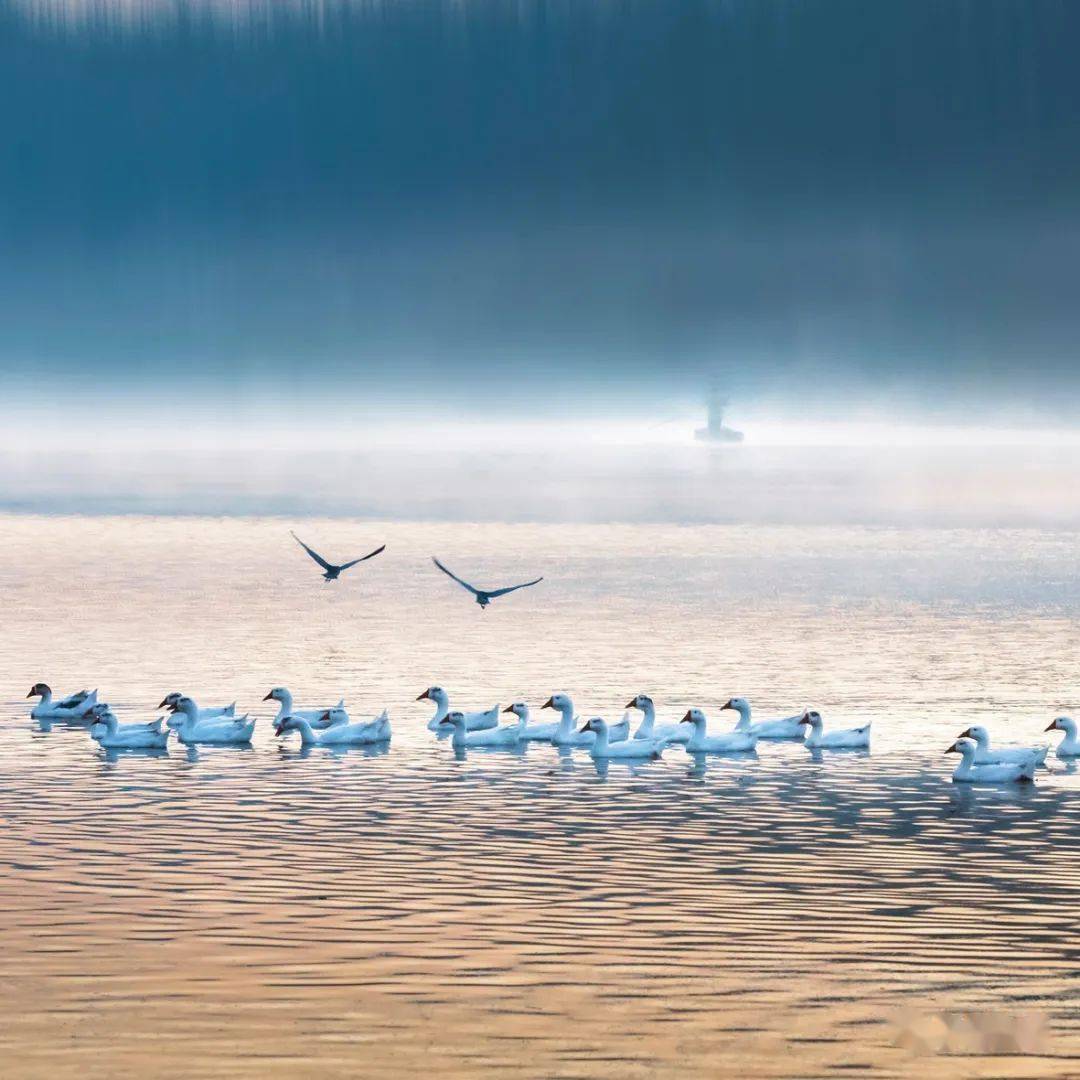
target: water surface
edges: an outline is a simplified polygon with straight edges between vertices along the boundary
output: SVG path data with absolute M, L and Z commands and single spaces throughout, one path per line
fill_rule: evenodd
M 344 559 L 387 541 L 387 553 L 327 586 L 275 519 L 0 517 L 3 837 L 0 841 L 0 1042 L 7 1075 L 405 1075 L 424 1069 L 451 1076 L 1069 1076 L 1077 1073 L 1080 775 L 1054 761 L 1033 790 L 961 790 L 949 783 L 944 748 L 962 727 L 982 721 L 1007 741 L 1036 741 L 1051 718 L 1080 699 L 1077 535 L 1063 532 L 775 526 L 403 524 L 309 520 L 298 530 L 313 546 Z M 616 715 L 637 691 L 652 693 L 665 720 L 696 704 L 723 726 L 722 701 L 741 692 L 767 717 L 813 703 L 832 724 L 874 723 L 873 751 L 815 756 L 796 744 L 762 746 L 755 759 L 694 761 L 677 749 L 655 764 L 598 770 L 584 753 L 561 757 L 548 747 L 458 755 L 426 731 L 427 706 L 412 699 L 434 681 L 467 707 L 570 692 L 582 714 Z M 40 678 L 61 689 L 99 685 L 125 719 L 144 717 L 173 688 L 271 716 L 266 689 L 287 683 L 302 703 L 347 699 L 355 714 L 390 708 L 396 733 L 388 753 L 301 751 L 259 723 L 252 748 L 108 757 L 77 726 L 32 724 L 23 695 Z M 544 584 L 480 610 L 426 561 L 432 552 L 483 584 L 547 575 Z

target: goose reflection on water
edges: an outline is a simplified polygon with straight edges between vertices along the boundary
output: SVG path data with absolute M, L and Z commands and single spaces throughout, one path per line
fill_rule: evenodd
M 634 758 L 623 758 L 595 757 L 590 754 L 589 758 L 599 779 L 606 780 L 612 776 L 612 770 L 617 775 L 633 777 L 639 777 L 651 772 L 662 772 L 666 770 L 662 759 L 646 757 Z
M 282 760 L 306 760 L 313 757 L 326 757 L 344 759 L 351 757 L 358 758 L 376 758 L 386 756 L 390 753 L 391 745 L 389 739 L 378 743 L 333 745 L 329 744 L 319 745 L 315 744 L 297 745 L 278 744 L 278 757 Z
M 527 740 L 521 740 L 515 743 L 470 746 L 453 746 L 453 757 L 456 762 L 464 762 L 472 758 L 478 759 L 486 756 L 501 757 L 524 758 L 530 745 Z
M 251 742 L 241 743 L 187 744 L 183 744 L 185 752 L 185 759 L 191 763 L 211 760 L 219 754 L 234 755 L 244 755 L 257 753 Z
M 752 763 L 760 761 L 760 757 L 756 749 L 747 751 L 705 752 L 701 751 L 695 752 L 691 751 L 687 753 L 692 763 L 687 771 L 687 777 L 695 779 L 704 779 L 712 763 L 717 771 L 724 769 L 730 770 L 739 763 Z
M 159 759 L 169 758 L 170 754 L 167 746 L 159 747 L 101 747 L 99 753 L 102 760 L 111 765 L 115 765 L 123 759 L 134 759 L 138 758 Z

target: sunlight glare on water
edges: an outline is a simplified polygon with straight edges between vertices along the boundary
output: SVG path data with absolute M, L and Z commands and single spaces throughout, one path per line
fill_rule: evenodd
M 1047 742 L 1046 723 L 1076 703 L 1080 558 L 1074 533 L 732 526 L 415 524 L 314 520 L 296 528 L 315 547 L 344 560 L 387 542 L 387 553 L 325 585 L 280 521 L 247 519 L 0 517 L 4 606 L 2 784 L 6 796 L 0 872 L 0 1047 L 12 1075 L 106 1075 L 342 1075 L 693 1076 L 799 1075 L 1067 1076 L 1080 1052 L 1075 931 L 1080 912 L 1076 855 L 1080 777 L 1052 756 L 1033 790 L 952 786 L 943 750 L 964 726 L 982 721 L 1004 742 Z M 631 695 L 650 692 L 664 721 L 700 705 L 717 731 L 732 723 L 718 708 L 732 694 L 748 696 L 762 719 L 815 705 L 829 726 L 873 722 L 873 751 L 814 755 L 798 744 L 763 744 L 753 758 L 696 761 L 674 748 L 660 762 L 598 769 L 583 751 L 455 752 L 425 729 L 429 705 L 413 699 L 435 681 L 467 708 L 570 692 L 581 715 L 619 716 Z M 153 717 L 164 693 L 185 689 L 207 704 L 231 702 L 260 716 L 252 747 L 106 756 L 78 725 L 32 723 L 24 694 L 40 678 L 62 691 L 98 686 L 124 720 Z M 312 750 L 273 737 L 264 693 L 284 683 L 303 706 L 346 698 L 355 718 L 390 708 L 395 734 L 388 752 Z M 427 561 L 434 553 L 467 578 L 495 586 L 544 573 L 543 584 L 480 609 Z

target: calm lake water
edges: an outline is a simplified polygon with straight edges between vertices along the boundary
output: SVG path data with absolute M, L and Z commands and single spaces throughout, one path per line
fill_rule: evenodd
M 404 1076 L 423 1070 L 445 1076 L 1076 1076 L 1080 1067 L 1080 774 L 1053 759 L 1031 790 L 956 788 L 943 750 L 963 727 L 981 721 L 1002 741 L 1035 742 L 1057 712 L 1080 709 L 1080 537 L 1075 532 L 776 526 L 398 524 L 364 521 L 0 516 L 0 594 L 3 598 L 0 881 L 0 1047 L 6 1076 Z M 718 706 L 733 693 L 749 697 L 762 718 L 814 704 L 834 725 L 874 722 L 872 752 L 812 755 L 799 744 L 762 745 L 755 759 L 695 761 L 676 749 L 658 763 L 598 771 L 588 756 L 534 744 L 524 753 L 455 753 L 425 730 L 429 707 L 412 699 L 436 681 L 463 707 L 570 692 L 582 715 L 618 715 L 634 693 L 651 692 L 664 720 L 700 705 L 717 729 L 731 725 Z M 108 758 L 78 726 L 34 724 L 23 695 L 40 678 L 62 691 L 97 685 L 124 719 L 153 718 L 159 698 L 174 688 L 271 717 L 266 690 L 285 683 L 303 705 L 346 699 L 355 716 L 390 708 L 395 734 L 388 753 L 301 751 L 259 722 L 252 747 Z M 481 584 L 547 578 L 482 612 L 427 561 L 432 553 Z M 387 552 L 328 586 L 287 534 L 291 524 L 318 550 L 345 559 L 387 542 Z

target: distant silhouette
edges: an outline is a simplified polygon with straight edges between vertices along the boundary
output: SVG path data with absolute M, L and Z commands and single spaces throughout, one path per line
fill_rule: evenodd
M 367 555 L 340 565 L 330 563 L 303 542 L 295 533 L 290 530 L 292 536 L 309 555 L 318 564 L 324 569 L 323 579 L 327 581 L 337 580 L 341 572 L 384 551 L 386 544 L 380 547 Z
M 724 425 L 723 418 L 727 403 L 715 387 L 709 393 L 707 404 L 708 414 L 707 427 L 695 430 L 695 438 L 701 441 L 720 443 L 734 443 L 743 441 L 743 433 Z
M 492 599 L 510 593 L 519 589 L 529 587 L 543 581 L 543 576 L 528 582 L 504 588 L 489 590 L 478 589 L 457 576 L 440 562 L 437 558 L 433 557 L 432 561 L 440 570 L 474 595 L 477 603 L 484 609 L 489 605 Z

